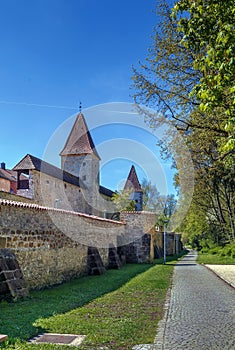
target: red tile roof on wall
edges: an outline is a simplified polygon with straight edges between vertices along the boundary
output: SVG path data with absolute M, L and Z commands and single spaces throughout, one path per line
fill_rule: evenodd
M 79 113 L 74 124 L 69 136 L 63 149 L 60 154 L 60 156 L 76 155 L 91 154 L 95 155 L 99 160 L 100 158 L 95 148 L 95 146 L 89 131 L 84 117 L 82 113 Z
M 112 223 L 118 225 L 126 225 L 126 223 L 124 222 L 103 218 L 93 215 L 72 211 L 61 209 L 54 208 L 50 207 L 47 207 L 32 203 L 28 203 L 15 201 L 8 200 L 0 198 L 0 206 L 16 207 L 17 208 L 30 209 L 40 211 L 45 211 L 56 212 L 58 213 L 67 215 L 68 214 L 75 216 L 83 217 L 89 219 Z
M 134 165 L 132 165 L 131 169 L 126 182 L 124 188 L 124 190 L 132 190 L 134 189 L 136 191 L 142 192 L 141 186 L 138 179 Z

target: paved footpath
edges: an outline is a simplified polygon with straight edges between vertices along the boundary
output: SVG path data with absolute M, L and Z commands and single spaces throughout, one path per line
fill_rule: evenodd
M 224 282 L 203 266 L 196 264 L 197 253 L 192 251 L 175 266 L 169 309 L 164 330 L 162 349 L 167 350 L 184 349 L 191 350 L 216 350 L 235 349 L 235 290 Z
M 168 306 L 166 303 L 166 313 L 164 319 L 160 322 L 158 333 L 155 340 L 155 344 L 140 345 L 133 348 L 137 350 L 143 349 L 164 350 L 235 350 L 235 289 L 230 286 L 205 267 L 196 263 L 197 253 L 192 251 L 175 266 L 173 277 L 173 283 L 171 293 L 168 297 Z

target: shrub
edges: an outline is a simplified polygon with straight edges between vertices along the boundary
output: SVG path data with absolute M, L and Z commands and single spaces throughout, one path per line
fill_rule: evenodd
M 222 249 L 220 248 L 222 247 L 217 247 L 219 246 L 216 247 L 209 250 L 209 253 L 214 254 L 212 255 L 219 254 L 220 253 Z

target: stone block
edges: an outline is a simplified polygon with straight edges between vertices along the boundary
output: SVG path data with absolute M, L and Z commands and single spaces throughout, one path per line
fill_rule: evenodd
M 111 245 L 109 249 L 108 266 L 109 269 L 120 269 L 121 265 L 121 261 L 117 251 L 117 248 Z
M 0 249 L 5 248 L 6 248 L 7 240 L 7 238 L 5 237 L 0 237 Z
M 1 281 L 0 284 L 0 300 L 1 298 L 2 297 L 6 295 L 9 295 L 10 293 L 10 291 L 8 285 L 6 281 Z
M 104 273 L 106 271 L 102 260 L 99 253 L 98 249 L 95 247 L 88 247 L 88 254 L 87 259 L 88 271 L 89 275 L 100 275 Z

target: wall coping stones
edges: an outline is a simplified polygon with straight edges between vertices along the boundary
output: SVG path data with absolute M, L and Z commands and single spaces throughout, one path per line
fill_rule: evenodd
M 26 208 L 33 209 L 39 211 L 55 212 L 63 214 L 69 214 L 73 215 L 87 218 L 99 221 L 108 222 L 119 225 L 126 225 L 123 222 L 109 219 L 103 218 L 93 215 L 72 211 L 60 209 L 50 207 L 40 206 L 42 205 L 28 203 L 20 202 L 9 200 L 1 199 L 0 197 L 0 206 L 5 206 L 22 208 Z
M 146 214 L 151 215 L 149 214 L 153 215 L 157 215 L 156 214 L 155 212 L 147 211 L 122 211 L 121 214 L 138 214 L 136 215 Z

